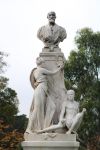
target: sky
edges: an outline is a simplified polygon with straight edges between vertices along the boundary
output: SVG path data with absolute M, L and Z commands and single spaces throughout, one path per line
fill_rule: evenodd
M 39 54 L 42 50 L 43 46 L 43 44 L 37 37 L 37 32 L 40 27 L 47 24 L 48 22 L 47 17 L 47 13 L 51 11 L 55 11 L 57 16 L 56 21 L 57 24 L 65 28 L 67 33 L 67 39 L 64 40 L 60 45 L 60 47 L 66 58 L 67 59 L 69 55 L 71 50 L 75 48 L 74 39 L 77 30 L 82 29 L 80 28 L 88 27 L 93 29 L 93 31 L 100 31 L 100 0 L 0 0 L 0 51 L 3 51 L 8 53 L 9 54 L 8 58 L 5 59 L 8 65 L 7 70 L 4 75 L 5 76 L 10 79 L 9 80 L 9 86 L 17 92 L 19 101 L 19 114 L 24 114 L 28 115 L 29 114 L 29 110 L 34 92 L 34 91 L 31 86 L 29 79 L 30 73 L 33 68 L 37 66 L 36 65 L 35 61 Z

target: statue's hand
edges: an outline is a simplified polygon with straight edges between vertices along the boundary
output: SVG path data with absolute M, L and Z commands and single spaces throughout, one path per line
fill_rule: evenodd
M 65 69 L 64 68 L 64 64 L 63 62 L 60 66 L 61 70 Z
M 56 65 L 58 66 L 58 69 L 59 67 L 62 71 L 64 68 L 64 63 Z
M 40 84 L 37 82 L 34 83 L 35 88 Z

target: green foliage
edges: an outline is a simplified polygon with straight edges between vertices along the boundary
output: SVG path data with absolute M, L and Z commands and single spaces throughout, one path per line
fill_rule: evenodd
M 7 120 L 5 121 L 11 122 L 11 120 L 15 117 L 13 116 L 17 115 L 18 111 L 18 104 L 17 93 L 15 92 L 16 91 L 8 87 L 8 81 L 9 81 L 6 77 L 2 76 L 0 76 L 0 118 L 4 118 Z M 0 73 L 3 73 L 4 71 L 4 67 L 7 66 L 6 62 L 4 61 L 4 57 L 5 57 L 8 55 L 2 52 L 0 52 Z
M 28 120 L 26 116 L 27 115 L 22 114 L 24 115 L 16 116 L 15 118 L 13 126 L 14 128 L 23 133 L 25 132 L 27 126 Z
M 10 80 L 3 76 L 0 76 L 0 150 L 5 150 L 3 149 L 10 150 L 22 150 L 21 144 L 19 144 L 20 142 L 24 140 L 23 135 L 24 132 L 27 124 L 27 119 L 25 115 L 17 116 L 18 112 L 18 106 L 19 102 L 17 97 L 17 93 L 12 89 L 9 87 L 8 86 L 8 81 Z M 4 67 L 7 66 L 6 62 L 4 61 L 4 57 L 7 56 L 7 55 L 2 52 L 0 52 L 0 74 L 3 73 L 4 73 Z
M 16 92 L 12 89 L 8 87 L 7 88 L 7 83 L 8 79 L 4 77 L 1 76 L 0 79 L 0 116 L 5 118 L 6 120 L 10 122 L 18 112 L 18 101 Z
M 97 79 L 98 81 L 98 73 L 100 73 L 99 70 L 100 72 L 99 68 L 100 70 L 100 32 L 93 32 L 92 29 L 87 28 L 83 28 L 85 29 L 82 29 L 77 32 L 77 36 L 75 37 L 75 41 L 77 46 L 79 50 L 84 52 L 87 59 L 87 61 L 89 66 L 89 70 Z
M 65 84 L 67 89 L 73 88 L 75 89 L 76 94 L 76 98 L 79 102 L 80 100 L 80 106 L 81 108 L 85 107 L 87 110 L 87 112 L 84 118 L 84 120 L 78 132 L 80 133 L 80 137 L 87 143 L 91 137 L 93 137 L 97 135 L 97 133 L 100 133 L 100 32 L 93 32 L 92 29 L 86 28 L 85 28 L 78 31 L 75 38 L 75 42 L 77 47 L 77 50 L 75 50 L 71 51 L 70 55 L 65 65 Z M 76 87 L 72 85 L 76 85 L 77 88 L 75 88 L 73 87 Z

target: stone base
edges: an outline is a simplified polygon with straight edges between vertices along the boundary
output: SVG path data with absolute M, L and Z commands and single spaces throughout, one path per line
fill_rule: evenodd
M 74 134 L 69 135 L 63 134 L 43 133 L 45 134 L 39 134 L 41 135 L 36 134 L 32 134 L 27 137 L 27 141 L 22 142 L 22 144 L 23 150 L 78 150 L 79 146 L 79 142 L 76 141 L 76 135 Z M 30 137 L 30 141 L 29 139 Z
M 61 48 L 57 47 L 53 47 L 50 49 L 51 48 L 46 48 L 46 47 L 42 49 L 42 52 L 61 52 Z

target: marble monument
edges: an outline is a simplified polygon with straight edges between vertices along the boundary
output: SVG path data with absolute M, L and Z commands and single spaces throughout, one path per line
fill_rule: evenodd
M 36 60 L 36 64 L 37 64 L 36 68 L 33 68 L 30 75 L 30 81 L 32 86 L 34 90 L 34 93 L 31 106 L 30 109 L 29 119 L 26 131 L 24 135 L 25 141 L 22 142 L 23 149 L 26 150 L 40 150 L 38 149 L 45 150 L 55 150 L 56 148 L 59 150 L 78 150 L 79 144 L 80 143 L 76 141 L 77 128 L 78 129 L 82 121 L 84 114 L 86 110 L 87 109 L 83 108 L 82 112 L 79 112 L 79 103 L 74 100 L 75 93 L 72 89 L 67 91 L 64 84 L 64 67 L 65 59 L 64 55 L 59 47 L 59 43 L 63 41 L 67 36 L 66 31 L 63 27 L 60 26 L 55 23 L 56 15 L 56 13 L 52 11 L 47 14 L 48 24 L 48 25 L 43 26 L 38 30 L 37 37 L 44 43 L 44 47 L 42 48 L 42 52 L 40 53 L 38 58 Z

